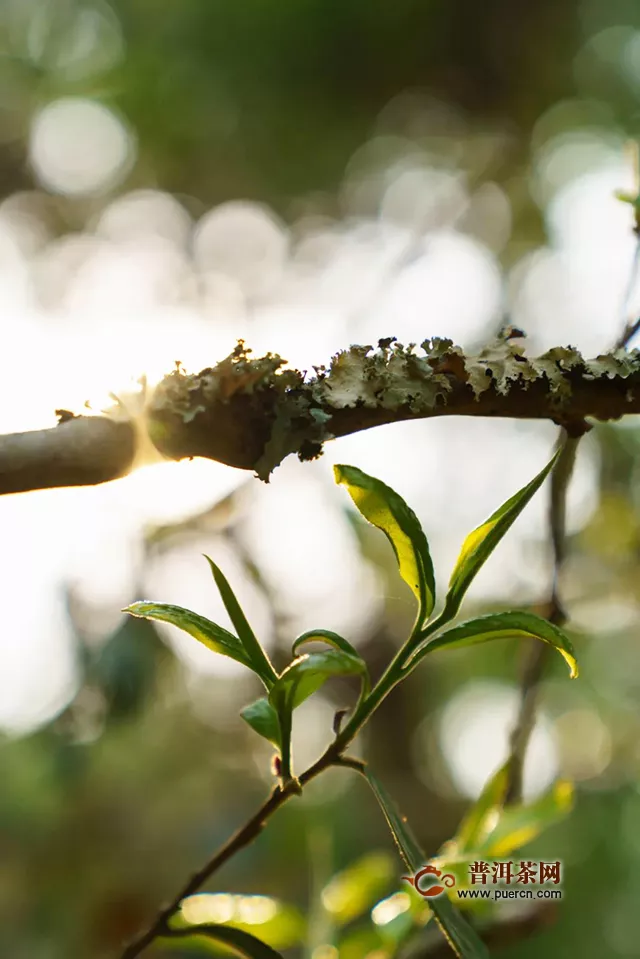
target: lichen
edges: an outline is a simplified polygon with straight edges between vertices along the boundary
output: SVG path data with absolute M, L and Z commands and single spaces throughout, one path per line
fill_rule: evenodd
M 509 395 L 515 391 L 517 403 L 535 384 L 537 400 L 519 415 L 549 417 L 560 423 L 581 422 L 594 410 L 576 408 L 574 389 L 599 380 L 617 381 L 640 380 L 640 352 L 620 350 L 587 360 L 573 347 L 556 347 L 533 359 L 525 355 L 521 331 L 508 328 L 475 355 L 467 355 L 449 339 L 435 338 L 404 346 L 392 338 L 381 339 L 376 347 L 357 344 L 335 354 L 328 367 L 314 367 L 314 376 L 289 368 L 277 353 L 254 359 L 242 340 L 224 361 L 195 375 L 186 373 L 180 365 L 160 383 L 149 407 L 149 434 L 162 452 L 174 458 L 202 455 L 245 469 L 253 469 L 264 481 L 283 459 L 294 451 L 302 460 L 319 456 L 324 442 L 333 437 L 339 424 L 339 435 L 381 423 L 463 409 L 468 415 L 476 404 L 481 415 L 514 415 Z M 621 414 L 615 404 L 605 409 L 605 418 Z M 629 391 L 625 385 L 620 402 L 626 403 Z

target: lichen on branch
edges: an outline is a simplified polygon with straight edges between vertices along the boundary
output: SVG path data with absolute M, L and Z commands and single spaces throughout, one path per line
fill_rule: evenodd
M 286 456 L 295 452 L 303 461 L 320 455 L 324 441 L 384 423 L 442 415 L 463 415 L 549 419 L 565 427 L 570 434 L 578 435 L 588 429 L 585 418 L 609 420 L 640 411 L 640 352 L 619 350 L 587 360 L 573 347 L 557 347 L 533 359 L 524 354 L 521 331 L 508 329 L 476 355 L 467 355 L 449 339 L 436 338 L 405 347 L 391 338 L 379 341 L 377 347 L 355 345 L 334 355 L 328 367 L 313 367 L 313 375 L 286 367 L 286 362 L 275 353 L 254 359 L 242 340 L 224 361 L 197 374 L 187 374 L 179 364 L 158 386 L 147 410 L 149 435 L 157 449 L 173 459 L 202 455 L 240 468 L 254 470 L 264 481 Z
M 178 363 L 151 394 L 132 404 L 120 402 L 103 416 L 78 416 L 59 410 L 59 425 L 51 429 L 0 436 L 0 494 L 61 486 L 89 485 L 113 480 L 158 454 L 174 459 L 202 456 L 257 473 L 264 480 L 292 452 L 304 461 L 318 456 L 327 440 L 388 423 L 444 415 L 548 419 L 564 427 L 571 436 L 579 436 L 589 428 L 587 419 L 612 420 L 640 411 L 640 352 L 621 349 L 588 360 L 572 347 L 557 347 L 534 359 L 525 355 L 519 331 L 508 330 L 476 355 L 467 355 L 450 340 L 436 338 L 405 347 L 388 337 L 376 346 L 352 346 L 336 354 L 327 367 L 314 367 L 311 373 L 288 368 L 283 358 L 273 353 L 256 359 L 241 341 L 225 360 L 196 374 L 188 374 Z

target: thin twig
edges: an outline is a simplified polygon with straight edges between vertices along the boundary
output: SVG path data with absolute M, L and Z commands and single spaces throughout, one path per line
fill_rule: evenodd
M 621 313 L 621 321 L 623 325 L 623 331 L 615 344 L 615 349 L 619 349 L 624 348 L 635 334 L 640 328 L 640 317 L 634 322 L 630 323 L 628 318 L 630 302 L 636 285 L 640 268 L 640 231 L 637 224 L 634 231 L 637 237 L 629 277 L 623 298 Z
M 163 935 L 172 916 L 179 910 L 181 901 L 198 890 L 206 881 L 215 872 L 237 852 L 252 842 L 261 832 L 268 818 L 287 801 L 292 792 L 276 787 L 268 799 L 243 827 L 236 832 L 205 865 L 192 876 L 170 903 L 159 911 L 147 929 L 143 932 L 124 949 L 121 959 L 133 959 L 138 956 L 157 938 Z
M 640 329 L 640 317 L 631 324 L 628 324 L 623 334 L 620 338 L 616 346 L 616 349 L 620 349 L 625 347 Z M 638 248 L 640 254 L 640 243 Z
M 549 526 L 553 557 L 552 586 L 546 616 L 555 625 L 563 625 L 567 618 L 559 596 L 559 581 L 566 557 L 566 521 L 567 493 L 575 464 L 577 449 L 581 435 L 568 436 L 562 429 L 557 442 L 562 445 L 562 451 L 552 475 L 549 509 Z M 535 644 L 531 650 L 523 671 L 520 688 L 520 701 L 518 715 L 510 739 L 509 778 L 506 794 L 506 803 L 520 802 L 522 795 L 522 777 L 526 751 L 535 725 L 538 696 L 550 650 L 543 644 Z M 614 346 L 614 350 L 625 349 L 631 340 L 640 329 L 640 317 L 631 323 L 627 319 L 629 303 L 640 271 L 640 226 L 634 230 L 638 239 L 636 245 L 628 283 L 624 294 L 622 311 L 624 327 Z
M 549 520 L 553 557 L 552 588 L 549 602 L 545 614 L 547 619 L 558 626 L 563 625 L 567 618 L 559 597 L 559 582 L 566 555 L 566 496 L 575 463 L 579 437 L 569 437 L 561 433 L 558 440 L 561 445 L 561 453 L 552 473 L 549 509 Z M 521 683 L 519 713 L 510 739 L 509 781 L 506 794 L 507 803 L 519 802 L 522 794 L 522 777 L 525 754 L 534 725 L 539 689 L 548 659 L 549 647 L 536 643 L 531 647 L 524 670 Z
M 283 788 L 279 786 L 275 787 L 268 798 L 257 811 L 184 885 L 169 904 L 160 909 L 147 928 L 126 946 L 121 955 L 121 959 L 135 959 L 158 938 L 166 934 L 171 919 L 179 910 L 182 901 L 202 887 L 204 883 L 239 851 L 249 845 L 259 836 L 268 820 L 293 796 L 299 794 L 303 787 L 322 772 L 331 766 L 341 766 L 355 769 L 361 773 L 366 765 L 357 759 L 339 754 L 332 743 L 318 760 L 296 780 L 292 780 Z

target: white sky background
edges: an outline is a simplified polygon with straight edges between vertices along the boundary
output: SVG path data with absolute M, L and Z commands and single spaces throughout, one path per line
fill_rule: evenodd
M 54 408 L 80 409 L 87 398 L 100 406 L 109 391 L 124 391 L 144 372 L 154 383 L 179 360 L 191 371 L 216 363 L 242 336 L 255 351 L 276 350 L 304 369 L 327 361 L 337 348 L 393 334 L 405 342 L 439 334 L 472 348 L 497 327 L 506 306 L 512 322 L 527 329 L 531 354 L 567 342 L 592 355 L 609 347 L 621 327 L 621 303 L 634 249 L 629 208 L 613 199 L 614 189 L 633 189 L 622 143 L 591 129 L 547 139 L 537 152 L 534 191 L 546 210 L 550 245 L 526 255 L 503 277 L 496 257 L 509 235 L 511 212 L 505 193 L 493 183 L 470 193 L 462 171 L 436 164 L 428 149 L 415 145 L 382 167 L 367 165 L 377 141 L 352 163 L 345 178 L 343 221 L 305 218 L 289 229 L 264 206 L 239 200 L 208 211 L 196 223 L 175 198 L 152 190 L 117 196 L 89 222 L 86 232 L 51 240 L 46 231 L 46 193 L 17 194 L 0 205 L 0 354 L 3 358 L 0 430 L 7 432 L 54 425 Z M 267 486 L 253 483 L 244 537 L 299 630 L 321 625 L 358 638 L 379 601 L 379 585 L 361 563 L 352 533 L 342 514 L 345 493 L 332 486 L 331 463 L 352 462 L 396 488 L 418 512 L 427 532 L 443 586 L 464 535 L 542 467 L 556 435 L 552 425 L 445 418 L 372 430 L 330 444 L 319 463 L 285 462 Z M 248 474 L 206 461 L 151 465 L 123 480 L 91 489 L 45 491 L 0 498 L 3 613 L 0 640 L 0 729 L 24 732 L 50 719 L 73 696 L 77 675 L 61 589 L 66 583 L 95 611 L 99 624 L 117 625 L 120 607 L 133 599 L 144 525 L 167 522 L 200 511 L 246 481 Z M 33 121 L 31 165 L 44 190 L 88 197 L 115 188 L 135 160 L 135 140 L 123 120 L 101 105 L 69 98 L 47 106 Z M 504 595 L 512 588 L 521 601 L 542 597 L 549 581 L 543 554 L 530 545 L 543 539 L 544 496 L 531 505 L 474 584 L 472 599 Z M 180 603 L 227 622 L 197 549 L 170 551 L 150 566 L 142 583 L 148 598 Z M 594 450 L 586 440 L 569 498 L 572 526 L 583 524 L 595 504 Z M 219 557 L 268 643 L 272 617 L 226 548 L 209 539 L 203 546 Z M 235 670 L 168 627 L 166 632 L 190 670 Z M 640 310 L 640 287 L 632 295 L 631 309 Z

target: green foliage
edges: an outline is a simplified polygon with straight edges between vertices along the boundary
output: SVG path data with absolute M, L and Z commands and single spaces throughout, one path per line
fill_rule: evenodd
M 506 805 L 509 770 L 508 762 L 490 778 L 480 796 L 460 825 L 454 838 L 445 843 L 434 861 L 442 868 L 453 872 L 457 878 L 457 889 L 468 885 L 468 864 L 475 860 L 491 861 L 505 858 L 532 841 L 548 828 L 566 817 L 573 808 L 574 792 L 572 784 L 564 780 L 557 781 L 549 790 L 528 804 L 524 802 Z
M 292 645 L 293 660 L 277 675 L 224 576 L 214 562 L 207 558 L 237 636 L 182 608 L 139 602 L 127 608 L 132 614 L 174 623 L 210 647 L 243 663 L 261 678 L 269 694 L 242 709 L 241 716 L 255 732 L 272 743 L 281 752 L 278 770 L 283 786 L 295 781 L 292 765 L 291 738 L 294 710 L 334 676 L 359 676 L 361 693 L 346 727 L 340 730 L 326 754 L 328 766 L 335 761 L 389 691 L 408 674 L 429 651 L 462 647 L 508 636 L 537 638 L 555 648 L 568 662 L 572 677 L 578 673 L 572 645 L 562 630 L 530 612 L 512 611 L 481 617 L 444 630 L 456 613 L 471 582 L 553 468 L 557 454 L 540 473 L 467 537 L 453 572 L 443 611 L 433 623 L 427 623 L 435 602 L 434 572 L 426 536 L 415 514 L 390 487 L 352 466 L 336 466 L 336 482 L 345 485 L 361 514 L 384 533 L 394 549 L 400 573 L 418 600 L 419 614 L 411 634 L 373 690 L 365 661 L 347 639 L 327 629 L 310 630 L 297 638 Z M 444 846 L 438 859 L 459 871 L 470 857 L 504 855 L 528 841 L 571 808 L 571 789 L 562 782 L 535 803 L 504 808 L 509 772 L 504 766 L 490 781 L 477 803 L 461 824 L 458 835 Z M 393 954 L 404 940 L 433 916 L 455 954 L 466 959 L 480 959 L 489 955 L 481 939 L 446 895 L 416 904 L 406 892 L 411 907 L 398 910 L 406 915 L 392 927 L 374 935 Z M 390 877 L 387 860 L 366 857 L 333 878 L 323 893 L 323 907 L 334 928 L 348 924 L 372 906 L 373 898 L 386 892 Z M 406 866 L 415 874 L 428 859 L 380 781 L 366 766 L 362 768 Z M 227 943 L 251 956 L 273 956 L 272 948 L 239 927 L 230 932 L 228 926 L 207 922 L 198 926 L 198 939 Z M 329 648 L 299 654 L 300 649 L 310 643 L 320 643 Z M 177 934 L 193 936 L 182 924 Z
M 290 742 L 294 710 L 333 676 L 359 675 L 361 679 L 361 692 L 351 720 L 356 731 L 387 692 L 429 652 L 445 648 L 457 648 L 509 636 L 538 638 L 556 648 L 569 664 L 572 677 L 577 675 L 577 665 L 571 642 L 560 629 L 532 613 L 514 611 L 478 618 L 443 632 L 439 632 L 456 614 L 465 593 L 475 576 L 548 475 L 557 458 L 557 453 L 538 475 L 497 510 L 490 518 L 467 537 L 453 572 L 443 612 L 435 622 L 425 626 L 435 603 L 435 580 L 427 539 L 417 518 L 401 497 L 385 484 L 354 467 L 342 465 L 335 468 L 336 481 L 346 486 L 357 508 L 368 521 L 384 532 L 393 548 L 401 575 L 419 601 L 419 612 L 414 630 L 388 671 L 371 693 L 367 664 L 350 642 L 333 631 L 322 629 L 308 631 L 293 641 L 293 659 L 278 676 L 249 624 L 232 589 L 218 565 L 206 557 L 237 635 L 182 607 L 146 602 L 134 603 L 125 610 L 136 616 L 169 622 L 185 630 L 209 648 L 244 664 L 259 676 L 269 692 L 268 699 L 261 699 L 242 709 L 242 718 L 259 734 L 281 750 L 283 778 L 292 776 Z M 330 646 L 327 650 L 296 655 L 301 647 L 314 641 Z
M 573 807 L 574 792 L 571 784 L 562 780 L 557 782 L 545 793 L 530 804 L 519 804 L 510 806 L 503 811 L 497 823 L 484 842 L 481 851 L 488 856 L 503 857 L 530 842 L 546 829 L 564 818 Z

